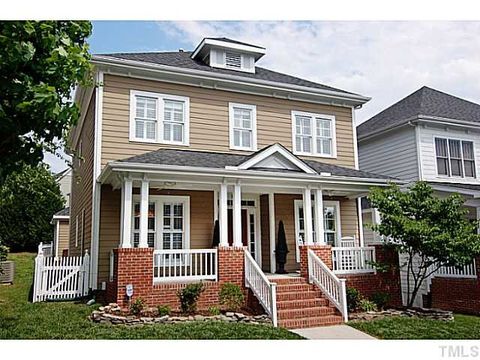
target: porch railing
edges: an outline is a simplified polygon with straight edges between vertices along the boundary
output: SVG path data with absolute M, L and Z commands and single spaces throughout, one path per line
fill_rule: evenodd
M 466 265 L 459 269 L 453 266 L 443 266 L 438 269 L 433 276 L 436 277 L 440 277 L 463 278 L 477 278 L 476 265 L 475 260 L 470 264 Z
M 155 250 L 153 255 L 154 259 L 154 282 L 196 281 L 197 280 L 217 280 L 218 268 L 218 258 L 217 249 L 175 249 L 173 250 Z
M 337 273 L 341 273 L 345 274 L 350 273 L 374 273 L 375 269 L 372 263 L 375 261 L 375 247 L 334 247 L 332 250 L 333 272 Z
M 310 249 L 308 251 L 308 264 L 309 282 L 312 282 L 320 288 L 325 296 L 332 302 L 342 315 L 346 323 L 348 321 L 348 317 L 345 279 L 339 279 L 317 255 Z
M 270 282 L 258 265 L 249 252 L 245 250 L 244 254 L 245 264 L 245 286 L 251 289 L 265 310 L 272 320 L 273 324 L 276 328 L 278 324 L 277 319 L 276 292 L 276 284 Z

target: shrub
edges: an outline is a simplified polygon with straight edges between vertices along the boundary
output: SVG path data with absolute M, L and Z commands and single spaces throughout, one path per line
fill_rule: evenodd
M 377 307 L 375 303 L 367 299 L 361 299 L 359 303 L 359 308 L 363 311 L 365 312 L 370 311 L 377 311 Z
M 181 311 L 185 313 L 195 313 L 197 306 L 197 302 L 200 295 L 204 290 L 204 287 L 202 282 L 198 283 L 194 283 L 187 285 L 184 289 L 177 291 L 177 295 L 180 301 Z
M 141 298 L 137 298 L 130 304 L 129 309 L 131 314 L 137 315 L 141 313 L 145 306 L 145 301 Z
M 370 298 L 371 301 L 376 304 L 377 308 L 381 310 L 385 309 L 386 306 L 390 300 L 390 294 L 389 294 L 385 292 L 380 292 L 380 291 L 372 294 Z
M 213 316 L 220 315 L 220 310 L 218 306 L 210 306 L 208 309 L 209 314 Z
M 358 308 L 360 300 L 360 293 L 357 289 L 352 287 L 348 287 L 346 290 L 347 294 L 347 303 L 348 311 L 353 312 L 351 311 L 355 311 Z
M 157 307 L 158 314 L 159 316 L 163 316 L 170 315 L 171 311 L 171 307 L 168 305 L 161 305 Z
M 219 295 L 220 304 L 226 306 L 227 310 L 237 311 L 241 308 L 244 303 L 244 295 L 241 288 L 237 285 L 232 283 L 227 282 L 222 284 Z
M 0 241 L 0 262 L 2 262 L 7 260 L 7 256 L 9 251 L 9 248 L 6 246 L 2 244 L 1 239 Z

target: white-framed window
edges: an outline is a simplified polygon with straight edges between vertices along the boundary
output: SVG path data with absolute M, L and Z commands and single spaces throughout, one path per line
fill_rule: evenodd
M 190 249 L 190 200 L 189 196 L 177 196 L 149 195 L 148 218 L 148 228 L 147 241 L 149 247 L 157 249 Z M 138 247 L 140 236 L 140 196 L 135 195 L 132 204 L 132 247 Z
M 156 143 L 163 143 L 189 146 L 189 98 L 180 96 L 140 91 L 132 90 L 130 94 L 130 141 L 136 141 Z
M 438 137 L 434 137 L 437 174 L 441 176 L 456 177 L 463 177 L 476 178 L 476 171 L 474 146 L 473 141 Z
M 229 117 L 230 139 L 230 148 L 240 150 L 251 150 L 255 151 L 257 149 L 256 138 L 256 105 L 250 105 L 234 103 L 229 103 Z
M 340 201 L 323 201 L 324 209 L 324 238 L 327 245 L 335 246 L 339 243 L 341 236 L 340 205 Z M 295 200 L 294 204 L 295 212 L 295 222 L 296 246 L 297 262 L 300 262 L 299 245 L 304 243 L 305 235 L 305 226 L 303 206 L 303 200 Z M 316 230 L 315 217 L 315 201 L 313 198 L 312 203 L 312 227 L 313 231 L 312 238 L 315 239 Z
M 292 111 L 292 135 L 293 153 L 299 155 L 306 155 L 336 158 L 336 145 L 335 116 L 329 115 L 297 111 Z

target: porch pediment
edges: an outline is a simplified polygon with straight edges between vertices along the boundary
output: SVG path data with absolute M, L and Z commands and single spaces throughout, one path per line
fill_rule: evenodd
M 275 144 L 259 151 L 246 159 L 245 161 L 234 167 L 226 167 L 231 169 L 246 170 L 250 169 L 253 170 L 257 169 L 270 170 L 293 171 L 311 174 L 317 174 L 317 172 L 304 162 L 281 145 L 279 144 Z

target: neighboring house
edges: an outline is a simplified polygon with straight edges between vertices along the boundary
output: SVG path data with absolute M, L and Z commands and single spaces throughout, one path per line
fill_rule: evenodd
M 281 326 L 296 327 L 337 323 L 342 320 L 325 302 L 324 295 L 342 311 L 345 304 L 338 276 L 348 277 L 352 283 L 359 279 L 372 291 L 380 279 L 366 260 L 375 259 L 375 248 L 364 248 L 359 201 L 372 185 L 386 186 L 388 177 L 358 170 L 354 111 L 370 99 L 360 95 L 262 68 L 255 64 L 266 52 L 265 48 L 224 38 L 206 38 L 191 52 L 126 53 L 94 55 L 92 61 L 95 68 L 97 88 L 78 88 L 75 98 L 81 109 L 81 117 L 70 138 L 71 146 L 79 156 L 74 160 L 71 202 L 70 254 L 79 255 L 88 250 L 91 256 L 90 284 L 93 289 L 106 290 L 107 299 L 126 305 L 126 285 L 133 285 L 133 297 L 143 297 L 149 305 L 164 304 L 178 306 L 176 291 L 190 281 L 204 280 L 207 289 L 200 299 L 200 308 L 218 304 L 218 286 L 227 281 L 249 288 L 249 301 L 256 298 L 265 309 Z M 280 220 L 284 222 L 289 252 L 285 269 L 291 274 L 280 279 L 272 274 L 276 271 L 275 245 Z M 330 282 L 322 292 L 306 282 L 308 277 Z M 214 223 L 219 223 L 219 246 L 213 246 Z M 276 297 L 273 281 L 280 287 Z M 334 268 L 335 276 L 325 268 Z
M 440 197 L 455 193 L 463 195 L 469 218 L 477 221 L 480 217 L 480 105 L 428 87 L 423 87 L 358 126 L 357 130 L 360 169 L 390 176 L 404 180 L 409 183 L 420 180 L 428 182 Z M 424 285 L 421 296 L 429 294 L 433 306 L 480 313 L 480 288 L 477 277 L 480 260 L 476 265 L 470 266 L 463 271 L 450 274 L 437 275 Z M 363 222 L 379 223 L 378 214 L 363 201 Z M 379 237 L 366 229 L 364 238 L 373 242 L 380 241 Z M 420 295 L 417 300 L 417 305 L 423 305 L 423 299 Z
M 54 227 L 54 234 L 52 254 L 54 256 L 64 256 L 68 255 L 70 236 L 69 216 L 70 208 L 69 210 L 70 202 L 71 185 L 72 177 L 71 178 L 72 168 L 68 168 L 55 175 L 56 182 L 59 184 L 61 193 L 65 199 L 65 208 L 57 212 L 53 217 L 51 222 Z

